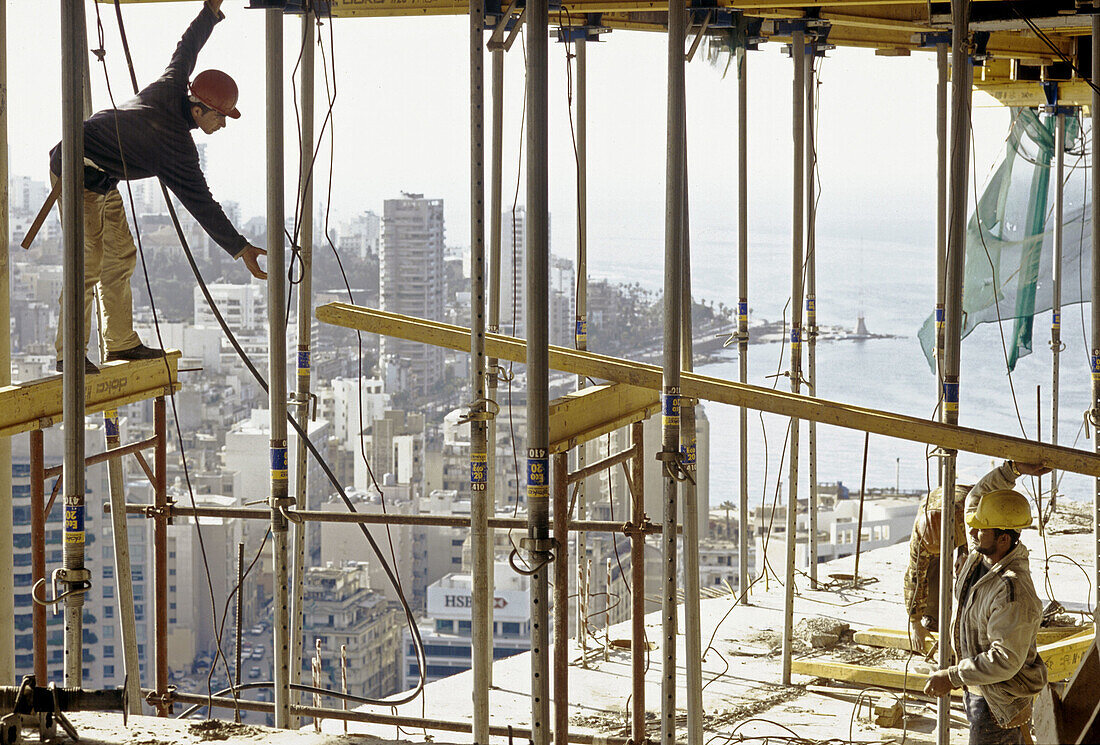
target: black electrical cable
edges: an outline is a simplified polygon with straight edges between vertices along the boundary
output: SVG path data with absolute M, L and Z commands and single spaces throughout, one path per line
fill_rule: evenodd
M 197 265 L 165 186 L 161 183 L 162 192 L 172 221 L 186 258 L 201 291 L 211 311 L 229 342 L 264 392 L 270 394 L 268 384 L 241 346 L 219 310 Z M 426 681 L 426 660 L 421 635 L 411 608 L 401 588 L 401 584 L 366 525 L 360 523 L 359 528 L 378 559 L 388 579 L 397 591 L 413 640 L 420 672 L 418 684 L 412 691 L 397 699 L 387 699 L 387 704 L 401 704 L 414 700 L 422 691 Z M 350 512 L 357 512 L 346 491 L 308 435 L 293 417 L 287 413 L 287 420 L 320 466 L 330 482 L 334 486 Z M 136 88 L 136 76 L 128 46 L 124 44 L 127 63 Z M 115 0 L 121 36 L 125 39 L 124 26 L 119 5 L 119 0 Z

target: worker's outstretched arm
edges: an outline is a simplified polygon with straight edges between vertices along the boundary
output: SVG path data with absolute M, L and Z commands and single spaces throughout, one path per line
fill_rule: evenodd
M 260 266 L 258 260 L 259 256 L 266 256 L 266 250 L 250 245 L 243 250 L 240 257 L 248 270 L 255 278 L 263 280 L 267 278 L 267 273 Z
M 207 0 L 180 40 L 164 73 L 158 82 L 166 81 L 185 89 L 188 81 L 196 65 L 198 55 L 208 39 L 214 27 L 225 16 L 220 12 L 221 0 Z

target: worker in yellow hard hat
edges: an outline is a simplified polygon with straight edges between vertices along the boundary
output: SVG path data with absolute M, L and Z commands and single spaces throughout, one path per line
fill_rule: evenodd
M 955 586 L 955 602 L 950 632 L 956 663 L 931 675 L 925 687 L 925 693 L 946 697 L 953 688 L 965 687 L 964 702 L 970 726 L 970 745 L 998 745 L 1023 742 L 1022 728 L 1030 720 L 1033 698 L 1047 684 L 1047 668 L 1037 652 L 1036 641 L 1042 610 L 1031 576 L 1026 546 L 1020 540 L 1021 532 L 1032 525 L 1031 505 L 1025 496 L 1011 488 L 989 486 L 1014 480 L 1024 473 L 1039 475 L 1050 470 L 1038 465 L 1007 463 L 1002 467 L 1008 473 L 993 471 L 968 494 L 966 519 L 973 549 L 960 571 Z
M 85 281 L 84 285 L 85 349 L 91 324 L 93 289 L 99 284 L 105 323 L 103 331 L 108 361 L 149 359 L 163 356 L 163 350 L 146 347 L 133 329 L 130 281 L 136 265 L 136 250 L 117 185 L 121 181 L 158 177 L 179 200 L 214 241 L 235 259 L 240 259 L 255 278 L 267 278 L 257 259 L 266 252 L 252 245 L 233 225 L 210 193 L 191 132 L 197 128 L 210 135 L 225 126 L 226 118 L 239 118 L 237 85 L 228 74 L 215 70 L 202 71 L 189 82 L 200 51 L 216 25 L 224 16 L 221 11 L 222 0 L 207 0 L 179 42 L 165 72 L 128 101 L 115 108 L 100 111 L 84 122 L 84 196 Z M 60 144 L 51 151 L 51 175 L 56 188 L 63 164 Z M 63 319 L 56 336 L 57 370 L 62 370 Z M 97 367 L 85 358 L 86 373 L 98 372 Z

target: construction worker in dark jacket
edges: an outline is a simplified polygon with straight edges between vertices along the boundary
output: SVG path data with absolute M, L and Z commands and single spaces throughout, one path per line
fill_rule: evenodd
M 217 23 L 225 16 L 219 11 L 223 0 L 208 0 L 181 38 L 163 75 L 118 108 L 100 111 L 84 122 L 85 322 L 85 349 L 90 331 L 94 287 L 99 283 L 105 324 L 106 361 L 151 359 L 163 356 L 163 350 L 146 347 L 133 329 L 130 280 L 136 266 L 136 250 L 117 187 L 119 181 L 158 177 L 220 247 L 236 259 L 241 259 L 250 273 L 261 280 L 267 278 L 257 259 L 266 252 L 252 245 L 236 230 L 211 194 L 201 167 L 191 130 L 198 128 L 209 135 L 224 127 L 228 118 L 239 119 L 237 86 L 230 76 L 218 70 L 205 70 L 188 83 L 200 51 Z M 61 172 L 61 145 L 51 150 L 51 176 L 56 182 Z M 56 341 L 58 371 L 62 370 L 62 321 L 59 325 Z M 95 365 L 85 358 L 86 372 L 99 372 Z

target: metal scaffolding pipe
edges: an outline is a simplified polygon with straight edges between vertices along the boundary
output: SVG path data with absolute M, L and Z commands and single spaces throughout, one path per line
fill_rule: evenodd
M 682 482 L 682 505 L 684 576 L 685 664 L 687 688 L 687 725 L 689 745 L 701 745 L 703 736 L 702 665 L 699 570 L 699 515 L 697 485 L 696 400 L 684 397 L 681 401 L 680 453 L 687 478 Z M 693 372 L 693 337 L 691 289 L 689 184 L 687 159 L 686 104 L 682 111 L 684 115 L 683 164 L 681 271 L 681 365 L 683 372 Z
M 271 469 L 270 473 L 274 611 L 273 630 L 275 727 L 282 728 L 290 727 L 290 617 L 288 597 L 288 521 L 283 511 L 290 507 L 287 461 L 287 405 L 285 309 L 283 87 L 283 15 L 281 9 L 267 9 L 265 29 L 266 85 L 267 239 L 270 439 Z
M 936 94 L 937 114 L 936 125 L 937 147 L 937 186 L 936 209 L 937 216 L 936 247 L 936 302 L 934 313 L 936 340 L 936 396 L 939 401 L 943 391 L 945 306 L 946 282 L 948 204 L 947 200 L 948 178 L 948 45 L 944 42 L 936 44 L 937 73 L 938 77 Z M 937 468 L 936 481 L 943 485 L 942 461 Z M 942 400 L 940 409 L 942 422 Z
M 1091 299 L 1093 297 L 1091 319 L 1091 359 L 1092 382 L 1091 386 L 1093 439 L 1095 452 L 1100 453 L 1100 303 L 1095 300 L 1100 297 L 1100 231 L 1093 229 L 1091 239 L 1092 264 L 1091 275 Z M 1100 477 L 1094 481 L 1094 540 L 1095 544 L 1094 587 L 1100 587 L 1100 552 Z M 1100 159 L 1093 157 L 1091 167 L 1092 194 L 1090 217 L 1092 226 L 1100 225 Z M 1091 80 L 1100 81 L 1100 16 L 1092 15 L 1091 20 Z M 1092 133 L 1100 132 L 1100 91 L 1093 86 L 1091 103 Z M 1100 610 L 1100 596 L 1096 607 Z
M 674 745 L 676 738 L 676 647 L 677 619 L 676 522 L 680 467 L 680 407 L 682 270 L 684 154 L 685 66 L 686 9 L 685 0 L 669 0 L 668 23 L 667 129 L 664 300 L 664 340 L 662 390 L 662 448 L 659 455 L 663 468 L 663 517 L 662 552 L 663 582 L 662 594 L 661 745 Z
M 121 458 L 110 458 L 108 465 L 108 477 L 110 496 L 113 539 L 114 572 L 123 646 L 123 664 L 128 679 L 140 680 L 140 662 L 138 656 L 138 647 L 127 519 L 125 508 L 124 478 Z M 109 452 L 121 447 L 117 409 L 104 412 L 105 445 Z M 130 686 L 127 691 L 126 707 L 130 714 L 142 714 L 142 703 L 137 686 Z
M 1051 413 L 1051 444 L 1058 445 L 1058 434 L 1060 386 L 1060 354 L 1063 346 L 1061 336 L 1062 274 L 1064 218 L 1065 113 L 1059 110 L 1056 114 L 1055 149 L 1056 153 L 1055 174 L 1055 203 L 1052 268 L 1052 310 L 1051 333 L 1052 366 Z M 1050 508 L 1052 514 L 1058 495 L 1059 471 L 1051 470 Z
M 631 728 L 632 742 L 638 745 L 645 743 L 645 677 L 647 653 L 645 631 L 645 541 L 644 534 L 636 532 L 631 534 L 631 594 L 632 616 L 631 653 L 632 691 Z M 632 445 L 638 454 L 632 461 L 628 477 L 631 481 L 632 513 L 631 521 L 636 528 L 645 522 L 644 499 L 644 423 L 638 421 L 632 425 Z
M 586 113 L 587 109 L 586 92 L 586 43 L 583 38 L 576 42 L 576 80 L 577 114 L 575 123 L 577 167 L 577 260 L 575 332 L 575 347 L 580 350 L 587 350 L 587 244 Z M 588 567 L 587 536 L 582 531 L 576 535 L 575 561 L 579 587 L 585 587 L 588 583 L 587 573 Z M 575 499 L 577 518 L 583 520 L 587 518 L 586 480 L 581 480 L 577 487 Z M 584 631 L 586 625 L 582 607 L 579 601 L 576 605 L 576 631 L 582 650 L 586 649 L 587 637 Z M 575 450 L 574 471 L 584 471 L 587 464 L 587 444 L 581 444 Z M 576 390 L 585 389 L 587 381 L 586 376 L 578 375 L 576 379 Z M 587 665 L 587 657 L 582 651 L 582 664 Z
M 504 69 L 503 50 L 493 49 L 492 54 L 492 136 L 490 216 L 490 247 L 488 289 L 489 294 L 487 328 L 489 333 L 499 333 L 501 237 L 502 180 L 503 97 Z M 497 505 L 496 418 L 492 417 L 488 422 L 487 443 L 487 468 L 488 474 L 486 500 L 491 513 L 495 514 Z M 488 406 L 495 407 L 498 399 L 498 370 L 499 362 L 494 356 L 487 359 L 486 379 Z M 494 566 L 488 577 L 490 597 L 494 596 L 496 558 L 494 532 L 491 523 L 486 536 L 487 552 Z M 486 611 L 486 623 L 489 635 L 492 636 L 494 610 L 491 603 Z M 489 685 L 492 685 L 492 665 L 487 672 Z
M 85 586 L 89 576 L 84 564 L 85 531 L 84 454 L 85 437 L 84 418 L 84 364 L 86 333 L 84 317 L 83 140 L 83 72 L 84 4 L 75 0 L 61 0 L 62 133 L 62 182 L 61 211 L 67 218 L 63 226 L 63 359 L 67 361 L 63 377 L 64 465 L 64 545 L 63 550 L 65 598 L 64 619 L 64 684 L 68 687 L 80 687 L 82 683 L 82 622 Z
M 299 179 L 300 187 L 298 207 L 300 211 L 299 236 L 301 272 L 298 284 L 297 333 L 298 350 L 294 416 L 302 432 L 308 432 L 311 394 L 312 291 L 313 213 L 313 182 L 315 79 L 315 49 L 312 32 L 316 20 L 314 12 L 308 5 L 302 16 L 301 85 L 301 106 Z M 300 683 L 303 638 L 305 553 L 307 528 L 306 523 L 297 523 L 293 529 L 293 560 L 290 645 L 290 684 Z M 307 448 L 304 437 L 298 437 L 296 443 L 295 505 L 308 508 Z M 300 695 L 293 692 L 294 703 L 300 703 Z M 299 724 L 296 718 L 291 725 Z
M 0 579 L 0 643 L 0 670 L 15 670 L 15 648 L 14 603 L 12 451 L 10 437 L 0 437 Z M 10 243 L 8 173 L 8 130 L 7 105 L 0 107 L 0 318 L 10 319 Z M 0 388 L 11 384 L 11 350 L 10 323 L 0 323 Z M 6 4 L 0 4 L 0 96 L 7 102 L 7 63 Z
M 47 515 L 45 511 L 45 478 L 43 474 L 44 446 L 44 435 L 42 429 L 34 429 L 29 434 L 30 484 L 31 496 L 31 578 L 33 587 L 40 581 L 46 581 L 45 566 L 45 526 Z M 38 603 L 32 603 L 32 629 L 34 672 L 37 681 L 45 682 L 49 680 L 47 673 L 47 626 L 46 607 Z
M 814 63 L 816 56 L 816 45 L 808 45 L 807 66 L 805 72 L 805 150 L 806 272 L 805 316 L 807 343 L 807 395 L 816 397 L 816 338 L 818 333 L 816 311 L 816 210 L 815 187 L 816 160 L 815 125 L 815 86 Z M 816 587 L 818 578 L 818 544 L 817 423 L 811 419 L 808 423 L 808 470 L 809 488 L 808 511 L 808 568 L 811 587 Z
M 556 560 L 554 564 L 553 643 L 553 677 L 554 723 L 553 732 L 555 745 L 564 745 L 568 744 L 569 714 L 568 679 L 569 637 L 568 629 L 569 599 L 568 577 L 570 566 L 566 560 Z M 564 559 L 568 554 L 568 457 L 566 453 L 558 453 L 553 456 L 553 476 L 551 480 L 553 495 L 553 531 L 555 546 L 555 555 Z
M 968 51 L 968 35 L 969 0 L 952 0 L 952 112 L 948 239 L 945 284 L 945 305 L 943 422 L 957 425 L 959 417 L 959 391 L 963 288 L 966 239 L 965 227 L 968 193 L 969 138 L 971 109 L 971 63 Z M 954 545 L 954 510 L 944 509 L 941 514 L 939 629 L 950 629 L 954 553 L 946 548 Z M 950 702 L 947 696 L 937 701 L 937 742 L 941 745 L 948 745 L 950 738 Z M 943 495 L 955 495 L 957 451 L 947 450 L 943 463 Z M 939 669 L 946 669 L 951 663 L 951 645 L 941 645 L 938 658 Z
M 470 0 L 469 8 L 470 90 L 470 168 L 471 322 L 470 379 L 472 407 L 470 414 L 470 461 L 472 574 L 471 645 L 473 685 L 473 741 L 485 745 L 489 740 L 489 684 L 488 671 L 492 663 L 492 627 L 486 616 L 491 603 L 489 576 L 494 570 L 488 539 L 488 521 L 490 514 L 487 465 L 488 461 L 488 430 L 485 376 L 486 361 L 485 354 L 485 242 L 484 62 L 483 43 L 485 19 L 485 0 Z
M 801 377 L 801 356 L 803 241 L 803 223 L 804 219 L 803 190 L 805 127 L 804 97 L 806 58 L 805 31 L 800 28 L 793 30 L 791 52 L 794 64 L 793 107 L 794 176 L 793 181 L 791 290 L 790 375 L 792 393 L 799 394 Z M 799 438 L 800 418 L 792 417 L 790 423 L 789 498 L 787 503 L 784 618 L 784 632 L 782 646 L 782 684 L 791 685 L 791 664 L 793 649 L 793 624 L 798 481 L 799 475 Z
M 738 61 L 738 282 L 739 292 L 738 309 L 738 337 L 739 380 L 743 385 L 748 383 L 748 190 L 747 59 L 747 48 Z M 739 409 L 739 466 L 740 484 L 738 541 L 739 561 L 739 597 L 741 602 L 746 602 L 749 588 L 749 581 L 748 478 L 748 409 L 742 405 Z
M 528 107 L 527 116 L 526 328 L 528 338 L 527 374 L 528 392 L 527 407 L 527 485 L 528 533 L 524 543 L 532 562 L 531 601 L 532 745 L 548 745 L 550 734 L 549 707 L 549 636 L 548 581 L 552 556 L 549 526 L 549 362 L 548 305 L 549 265 L 548 160 L 548 0 L 531 0 L 527 6 L 528 41 L 527 70 Z
M 156 511 L 154 527 L 154 629 L 155 683 L 158 695 L 156 707 L 159 716 L 168 716 L 171 712 L 171 705 L 166 703 L 169 683 L 168 650 L 168 571 L 167 530 L 168 523 L 167 472 L 167 417 L 165 400 L 163 396 L 154 399 L 154 430 L 159 434 L 154 457 L 154 496 Z
M 291 516 L 310 522 L 435 526 L 470 528 L 470 519 L 457 515 L 407 515 L 392 513 L 361 513 L 318 511 L 292 511 Z M 173 505 L 167 509 L 168 517 L 211 517 L 270 520 L 270 511 L 258 508 L 237 508 L 213 506 L 195 507 Z M 582 521 L 570 520 L 568 526 L 571 531 L 622 533 L 626 531 L 626 524 L 621 522 L 592 520 Z M 526 527 L 527 523 L 524 518 L 490 518 L 489 527 L 513 530 Z M 126 504 L 127 513 L 156 517 L 156 510 L 151 504 Z M 600 462 L 605 468 L 616 464 L 626 457 L 623 453 Z M 644 532 L 655 534 L 662 532 L 661 526 L 647 525 Z

